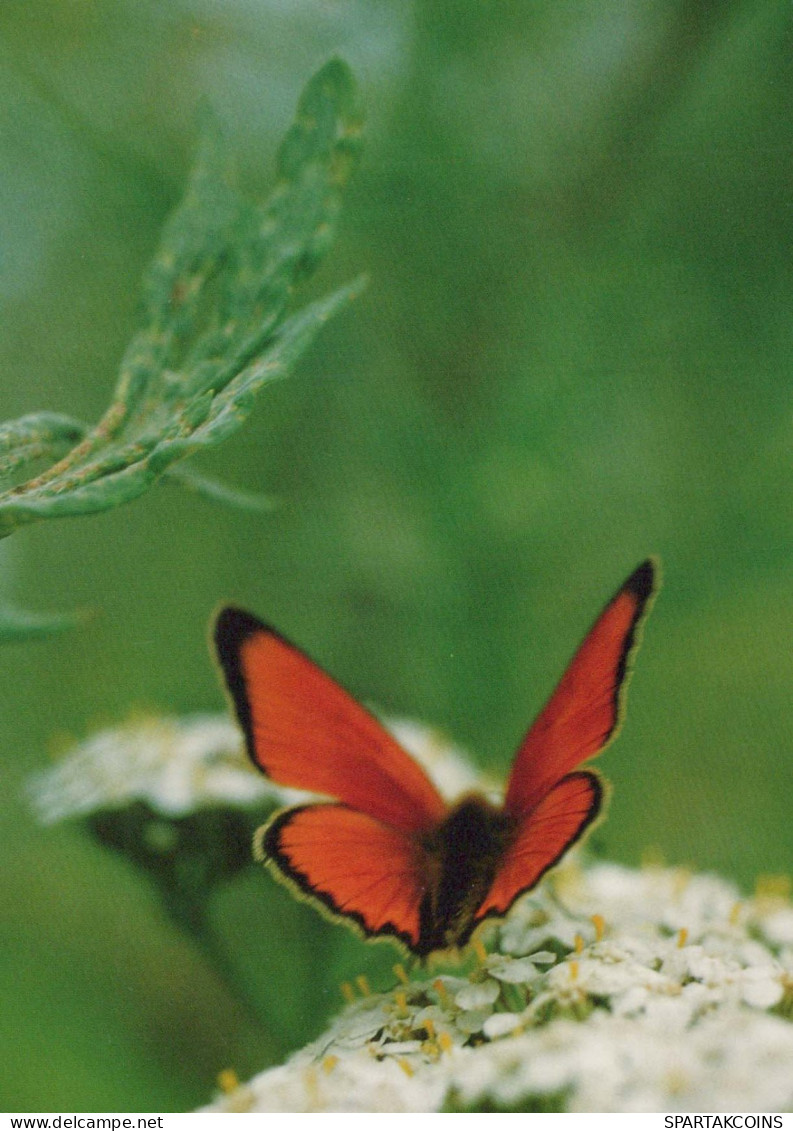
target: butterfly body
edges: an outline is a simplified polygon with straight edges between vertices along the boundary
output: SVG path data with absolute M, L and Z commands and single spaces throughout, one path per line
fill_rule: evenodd
M 255 851 L 277 878 L 330 914 L 357 927 L 366 937 L 390 937 L 419 957 L 464 946 L 484 920 L 505 915 L 518 896 L 531 889 L 592 824 L 602 809 L 604 784 L 595 772 L 576 768 L 605 747 L 620 722 L 629 659 L 655 587 L 655 565 L 650 559 L 636 569 L 599 616 L 517 751 L 502 807 L 477 794 L 468 794 L 450 806 L 418 764 L 402 749 L 378 721 L 312 661 L 275 631 L 244 611 L 230 607 L 221 611 L 214 630 L 217 652 L 251 758 L 274 782 L 326 796 L 330 801 L 297 806 L 277 814 L 256 834 Z
M 422 851 L 433 866 L 427 869 L 431 879 L 420 905 L 420 928 L 417 952 L 421 955 L 463 945 L 468 941 L 476 912 L 491 886 L 499 864 L 516 832 L 517 822 L 482 796 L 474 794 L 465 797 L 454 805 L 440 825 L 422 840 Z

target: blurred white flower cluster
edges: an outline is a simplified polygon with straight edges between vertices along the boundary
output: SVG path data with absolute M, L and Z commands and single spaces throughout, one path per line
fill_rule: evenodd
M 118 727 L 101 731 L 74 748 L 53 767 L 31 778 L 27 792 L 39 819 L 46 824 L 142 802 L 164 817 L 181 817 L 211 806 L 248 807 L 268 802 L 279 807 L 306 801 L 308 794 L 276 785 L 259 772 L 247 758 L 239 728 L 225 715 L 199 714 L 182 718 L 156 716 L 135 718 Z M 425 768 L 444 796 L 451 798 L 477 785 L 479 778 L 473 765 L 434 729 L 408 720 L 385 721 L 384 725 Z
M 41 822 L 47 824 L 104 810 L 120 808 L 140 800 L 164 816 L 182 816 L 210 805 L 248 806 L 285 793 L 254 770 L 245 754 L 239 729 L 226 716 L 205 714 L 178 718 L 157 716 L 136 718 L 121 726 L 99 732 L 76 747 L 51 768 L 30 779 L 28 795 Z
M 494 929 L 492 954 L 477 946 L 477 961 L 471 972 L 409 981 L 399 966 L 400 983 L 389 993 L 369 996 L 348 1007 L 319 1039 L 280 1065 L 229 1091 L 206 1110 L 271 1112 L 495 1110 L 613 1112 L 648 1111 L 778 1111 L 793 1108 L 793 908 L 784 893 L 768 885 L 747 901 L 722 879 L 655 867 L 637 871 L 606 863 L 583 871 L 567 863 L 541 891 L 519 902 L 504 925 Z

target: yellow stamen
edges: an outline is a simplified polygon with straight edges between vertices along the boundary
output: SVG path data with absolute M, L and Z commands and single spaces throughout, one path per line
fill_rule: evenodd
M 408 1077 L 412 1077 L 414 1074 L 414 1070 L 410 1063 L 404 1058 L 401 1057 L 396 1059 L 399 1066 Z
M 442 1051 L 447 1053 L 451 1051 L 453 1047 L 453 1042 L 451 1037 L 448 1032 L 444 1031 L 439 1034 L 438 1039 L 438 1044 L 441 1050 Z
M 329 1074 L 331 1072 L 338 1062 L 338 1057 L 334 1055 L 327 1055 L 322 1062 L 322 1067 L 325 1072 Z
M 365 997 L 371 996 L 371 987 L 365 974 L 359 974 L 356 979 L 356 984 L 362 995 Z
M 579 964 L 576 960 L 569 961 L 570 972 L 570 976 L 572 981 L 577 981 L 579 974 Z
M 487 958 L 487 952 L 481 940 L 477 939 L 472 942 L 472 948 L 480 965 L 485 965 Z
M 405 992 L 397 989 L 394 993 L 394 998 L 396 1003 L 399 1016 L 405 1016 L 407 1013 L 407 998 Z
M 684 927 L 678 931 L 677 938 L 677 947 L 682 949 L 686 944 L 688 937 L 688 929 Z
M 354 989 L 350 982 L 345 981 L 341 985 L 341 992 L 346 1002 L 350 1004 L 354 1002 L 356 997 Z
M 729 924 L 736 927 L 739 923 L 742 909 L 742 905 L 740 901 L 736 901 L 731 908 L 728 918 Z
M 576 954 L 580 955 L 583 951 L 585 946 L 585 942 L 582 936 L 577 932 L 574 939 L 574 946 Z
M 605 932 L 605 919 L 599 914 L 593 914 L 591 917 L 591 921 L 594 925 L 596 936 L 596 941 L 601 941 Z
M 224 1094 L 228 1094 L 239 1088 L 239 1079 L 236 1073 L 233 1069 L 229 1068 L 221 1071 L 217 1077 L 217 1085 Z
M 435 1038 L 436 1034 L 435 1026 L 433 1020 L 430 1018 L 428 1018 L 424 1021 L 423 1026 L 427 1033 L 430 1038 Z
M 410 980 L 402 963 L 396 963 L 393 968 L 393 972 L 401 983 L 408 986 Z
M 443 982 L 440 978 L 435 980 L 432 984 L 444 1006 L 448 1006 L 449 1002 L 449 997 L 448 992 Z

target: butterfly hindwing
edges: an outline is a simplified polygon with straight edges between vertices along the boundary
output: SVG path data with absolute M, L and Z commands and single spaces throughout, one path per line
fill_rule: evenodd
M 568 774 L 551 789 L 545 797 L 528 815 L 521 819 L 501 860 L 489 891 L 474 915 L 474 926 L 487 917 L 504 915 L 519 896 L 535 887 L 542 877 L 583 834 L 597 817 L 603 803 L 604 785 L 598 775 L 587 770 Z
M 621 720 L 630 657 L 638 641 L 638 632 L 656 587 L 656 564 L 649 558 L 634 571 L 600 615 L 579 648 L 547 703 L 528 732 L 517 753 L 507 788 L 505 808 L 508 813 L 519 817 L 530 812 L 557 782 L 582 762 L 600 752 L 614 735 Z
M 422 905 L 427 868 L 418 840 L 344 805 L 321 804 L 296 807 L 277 815 L 257 834 L 256 851 L 281 880 L 334 917 L 341 917 L 356 924 L 366 936 L 390 935 L 415 952 L 420 946 Z
M 325 795 L 405 832 L 422 832 L 440 821 L 447 806 L 425 773 L 367 710 L 297 648 L 252 615 L 229 606 L 219 613 L 214 631 L 217 651 L 252 760 L 274 783 Z

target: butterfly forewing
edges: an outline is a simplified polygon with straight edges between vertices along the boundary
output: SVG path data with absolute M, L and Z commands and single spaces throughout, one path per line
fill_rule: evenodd
M 510 776 L 505 802 L 506 811 L 517 816 L 527 814 L 543 799 L 553 785 L 581 763 L 601 751 L 613 736 L 620 721 L 630 654 L 636 643 L 638 629 L 654 591 L 656 569 L 653 561 L 649 559 L 637 568 L 600 615 L 582 643 L 553 693 L 521 744 Z
M 252 760 L 276 783 L 325 795 L 406 832 L 422 832 L 439 822 L 447 806 L 419 765 L 399 746 L 378 721 L 311 660 L 272 629 L 242 610 L 227 608 L 220 613 L 215 628 L 216 648 Z

